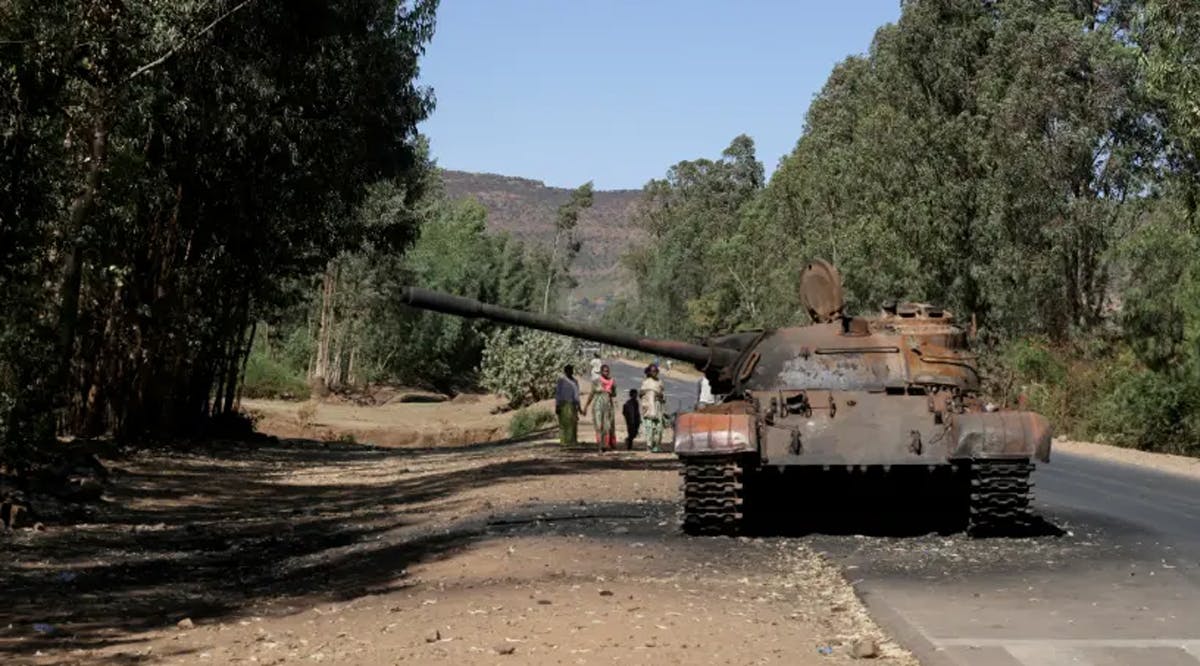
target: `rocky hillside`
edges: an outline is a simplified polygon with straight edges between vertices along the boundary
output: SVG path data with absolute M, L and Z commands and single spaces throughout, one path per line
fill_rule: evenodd
M 548 244 L 553 243 L 555 214 L 558 207 L 569 199 L 570 189 L 549 187 L 540 181 L 516 177 L 445 170 L 443 178 L 447 193 L 454 198 L 472 196 L 480 200 L 488 210 L 490 227 L 498 231 L 506 231 L 523 240 Z M 587 308 L 600 307 L 621 288 L 623 282 L 618 260 L 638 234 L 631 224 L 633 207 L 640 194 L 639 190 L 596 191 L 593 207 L 582 216 L 579 225 L 582 247 L 574 267 L 574 273 L 580 284 L 574 295 L 577 303 Z

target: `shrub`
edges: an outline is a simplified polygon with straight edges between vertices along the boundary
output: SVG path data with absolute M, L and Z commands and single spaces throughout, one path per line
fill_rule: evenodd
M 555 416 L 551 411 L 544 409 L 521 409 L 514 414 L 509 423 L 509 433 L 512 438 L 523 437 L 543 428 L 549 424 L 555 422 Z
M 1056 433 L 1142 449 L 1195 455 L 1200 452 L 1195 443 L 1200 434 L 1200 380 L 1188 362 L 1163 371 L 1151 368 L 1139 359 L 1138 350 L 1124 344 L 1082 351 L 1065 348 L 1057 349 L 1040 340 L 1016 340 L 1005 345 L 993 360 L 996 364 L 991 393 L 1013 406 L 1020 395 L 1027 397 L 1026 408 L 1039 412 L 1051 421 Z
M 480 383 L 486 390 L 504 397 L 512 408 L 519 408 L 553 396 L 556 379 L 564 365 L 574 362 L 575 346 L 569 338 L 538 331 L 510 329 L 503 329 L 492 335 L 486 342 L 480 372 Z
M 1061 359 L 1060 354 L 1051 349 L 1048 343 L 1039 339 L 1018 339 L 1007 344 L 1001 353 L 1005 363 L 1021 378 L 1026 381 L 1042 384 L 1057 384 L 1063 381 L 1067 373 L 1067 366 Z
M 1040 339 L 1019 339 L 1008 342 L 1000 347 L 993 356 L 986 358 L 988 385 L 986 389 L 992 398 L 1006 405 L 1015 406 L 1024 398 L 1026 407 L 1050 417 L 1057 424 L 1061 424 L 1069 409 L 1069 398 L 1064 391 L 1066 383 L 1072 375 L 1068 363 L 1063 360 L 1065 353 L 1054 349 L 1045 341 Z
M 1200 421 L 1195 414 L 1200 406 L 1200 385 L 1187 372 L 1160 372 L 1137 366 L 1126 359 L 1115 367 L 1087 412 L 1084 427 L 1086 434 L 1114 444 L 1142 449 L 1196 455 L 1195 441 L 1200 434 Z
M 247 363 L 243 394 L 247 398 L 269 398 L 300 399 L 307 398 L 309 391 L 307 385 L 302 377 L 290 370 L 283 364 L 259 352 L 252 352 Z

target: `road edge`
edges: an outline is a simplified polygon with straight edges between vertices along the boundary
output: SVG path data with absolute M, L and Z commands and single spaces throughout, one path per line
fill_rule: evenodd
M 882 595 L 876 594 L 859 582 L 850 584 L 852 589 L 871 617 L 891 638 L 907 650 L 924 666 L 960 666 L 958 662 L 945 653 L 943 648 L 936 647 L 931 639 L 915 625 L 907 620 L 894 608 L 882 599 Z
M 1200 480 L 1200 459 L 1168 453 L 1154 452 L 1099 443 L 1070 440 L 1063 438 L 1056 438 L 1052 444 L 1050 464 L 1053 465 L 1055 451 L 1070 455 L 1078 455 L 1113 463 L 1125 464 L 1194 480 Z

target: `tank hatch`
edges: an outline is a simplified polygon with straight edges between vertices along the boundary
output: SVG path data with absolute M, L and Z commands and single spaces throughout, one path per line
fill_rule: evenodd
M 835 267 L 826 261 L 817 259 L 808 263 L 802 273 L 800 280 L 800 296 L 801 302 L 814 322 L 819 323 L 828 323 L 841 317 L 844 304 L 842 285 L 840 275 Z

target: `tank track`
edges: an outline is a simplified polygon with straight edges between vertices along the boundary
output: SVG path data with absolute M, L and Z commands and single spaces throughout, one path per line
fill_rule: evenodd
M 1029 478 L 1035 466 L 1027 460 L 975 460 L 970 466 L 969 512 L 967 530 L 970 536 L 1014 536 L 1027 533 L 1034 525 L 1034 518 L 1030 504 L 1032 484 Z
M 743 468 L 738 459 L 730 457 L 684 459 L 681 473 L 683 477 L 683 531 L 693 535 L 736 535 L 743 529 Z

